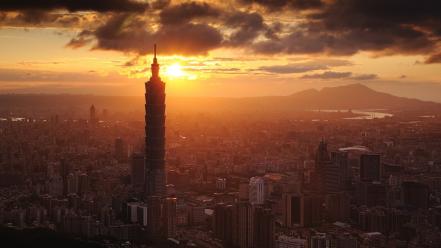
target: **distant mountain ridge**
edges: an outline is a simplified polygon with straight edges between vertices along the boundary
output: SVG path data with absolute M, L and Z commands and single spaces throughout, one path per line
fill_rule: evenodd
M 401 97 L 376 91 L 362 84 L 352 84 L 338 87 L 327 87 L 320 90 L 311 89 L 302 91 L 286 96 L 273 96 L 238 98 L 188 97 L 167 97 L 167 111 L 176 113 L 201 112 L 245 113 L 249 114 L 260 113 L 283 113 L 307 110 L 322 109 L 385 109 L 389 111 L 417 111 L 421 110 L 441 112 L 441 103 L 431 102 Z M 87 110 L 92 103 L 98 108 L 121 111 L 144 112 L 144 98 L 140 96 L 105 96 L 83 95 L 0 95 L 0 111 L 9 111 L 19 109 L 48 109 L 53 110 L 58 108 L 83 110 Z

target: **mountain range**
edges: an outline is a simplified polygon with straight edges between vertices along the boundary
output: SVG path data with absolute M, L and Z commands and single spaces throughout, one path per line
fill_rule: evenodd
M 167 112 L 172 113 L 201 112 L 244 113 L 248 114 L 259 113 L 286 113 L 299 111 L 323 109 L 382 109 L 391 112 L 407 111 L 430 112 L 441 113 L 441 103 L 431 102 L 395 96 L 390 94 L 376 91 L 362 84 L 351 84 L 346 86 L 329 87 L 319 90 L 311 89 L 284 96 L 272 96 L 237 98 L 189 97 L 167 97 Z M 114 111 L 144 112 L 144 98 L 140 96 L 105 96 L 83 95 L 29 95 L 11 94 L 9 95 L 0 95 L 0 111 L 12 111 L 22 109 L 35 109 L 42 110 L 73 109 L 87 112 L 88 107 L 93 104 L 99 109 L 108 109 Z

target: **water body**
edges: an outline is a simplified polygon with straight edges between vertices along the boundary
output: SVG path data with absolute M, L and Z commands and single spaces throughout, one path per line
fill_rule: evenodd
M 364 120 L 379 119 L 383 119 L 387 117 L 392 117 L 393 115 L 394 114 L 386 113 L 384 109 L 373 109 L 371 110 L 351 110 L 352 113 L 361 116 L 343 118 L 349 120 Z M 345 113 L 349 112 L 348 110 L 334 109 L 321 109 L 319 110 L 314 110 L 312 111 L 319 112 L 328 112 L 333 113 L 340 112 Z

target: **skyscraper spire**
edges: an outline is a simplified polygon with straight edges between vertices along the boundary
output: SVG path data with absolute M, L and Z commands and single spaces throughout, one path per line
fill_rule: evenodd
M 151 63 L 152 78 L 159 78 L 159 64 L 157 62 L 157 56 L 156 58 L 157 52 L 157 47 L 155 43 L 154 46 L 154 57 L 152 65 Z
M 154 64 L 157 64 L 157 56 L 156 58 L 157 52 L 157 46 L 158 45 L 154 44 Z

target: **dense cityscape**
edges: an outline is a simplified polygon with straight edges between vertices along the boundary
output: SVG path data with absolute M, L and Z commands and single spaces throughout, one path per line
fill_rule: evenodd
M 441 0 L 60 0 L 0 0 L 0 248 L 304 248 L 441 248 Z
M 170 115 L 165 123 L 164 84 L 159 77 L 159 65 L 155 56 L 152 66 L 152 77 L 146 84 L 146 115 L 144 121 L 139 119 L 121 120 L 109 110 L 92 104 L 83 114 L 89 118 L 63 118 L 56 114 L 39 118 L 17 117 L 11 112 L 0 121 L 0 225 L 17 230 L 46 229 L 102 247 L 215 247 L 262 248 L 326 248 L 441 247 L 441 115 L 417 116 L 405 114 L 340 118 L 341 113 L 311 112 L 311 118 L 251 119 L 220 116 L 215 114 Z

